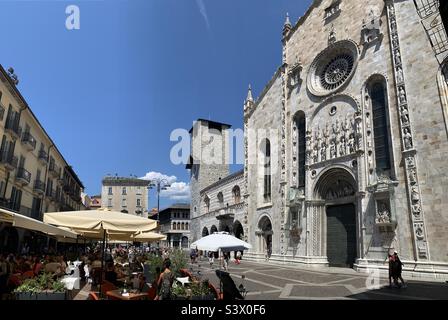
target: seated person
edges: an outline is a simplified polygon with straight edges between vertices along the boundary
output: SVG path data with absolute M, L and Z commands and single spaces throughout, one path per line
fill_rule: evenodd
M 117 285 L 117 274 L 114 269 L 114 265 L 113 262 L 109 262 L 107 266 L 107 269 L 105 273 L 105 280 L 109 281 L 110 282 L 115 285 Z

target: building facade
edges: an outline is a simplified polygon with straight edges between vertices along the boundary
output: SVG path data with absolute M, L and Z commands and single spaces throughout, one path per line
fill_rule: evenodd
M 160 211 L 159 215 L 160 227 L 160 232 L 168 237 L 165 241 L 161 241 L 164 247 L 188 249 L 189 248 L 190 240 L 190 204 L 174 204 L 173 205 Z
M 38 220 L 42 220 L 44 212 L 80 210 L 82 206 L 81 193 L 84 187 L 77 175 L 61 154 L 55 144 L 40 123 L 17 88 L 17 82 L 12 70 L 6 71 L 0 64 L 0 133 L 1 137 L 0 158 L 0 207 L 20 213 Z M 0 245 L 12 249 L 16 248 L 18 244 L 23 242 L 24 236 L 28 233 L 23 230 L 0 226 Z
M 148 188 L 149 182 L 145 180 L 135 178 L 119 177 L 105 177 L 102 181 L 102 188 L 101 199 L 102 207 L 117 211 L 141 216 L 147 218 L 148 216 Z
M 243 237 L 254 246 L 248 255 L 254 259 L 266 259 L 286 263 L 298 263 L 314 266 L 346 266 L 362 271 L 372 267 L 386 268 L 385 259 L 390 252 L 399 251 L 407 271 L 417 275 L 448 276 L 448 214 L 444 209 L 448 204 L 448 199 L 444 196 L 448 190 L 448 137 L 447 114 L 448 110 L 446 8 L 437 1 L 417 1 L 368 0 L 364 1 L 316 0 L 294 26 L 287 17 L 283 29 L 282 40 L 283 52 L 281 65 L 257 99 L 253 99 L 250 88 L 244 105 L 245 159 L 243 179 L 244 186 Z M 205 201 L 192 186 L 192 199 Z M 206 148 L 202 138 L 200 148 Z M 192 185 L 195 180 L 192 165 Z

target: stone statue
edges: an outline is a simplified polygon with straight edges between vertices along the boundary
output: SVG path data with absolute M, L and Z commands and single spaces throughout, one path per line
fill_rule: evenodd
M 403 72 L 401 67 L 398 67 L 397 70 L 397 77 L 398 83 L 403 83 L 404 79 Z
M 399 97 L 400 103 L 405 103 L 406 101 L 406 94 L 403 87 L 400 87 L 399 93 Z
M 320 154 L 321 152 L 321 161 L 325 161 L 326 159 L 326 143 L 327 142 L 323 141 L 321 147 Z
M 350 134 L 348 142 L 349 151 L 350 153 L 354 153 L 355 151 L 355 142 L 354 135 L 352 134 Z
M 381 203 L 377 216 L 376 223 L 390 223 L 390 213 L 386 206 L 386 204 L 382 203 Z
M 293 136 L 292 134 L 293 142 L 296 143 L 297 143 L 297 127 L 295 126 L 293 126 Z
M 332 129 L 333 127 L 333 132 L 336 137 L 338 136 L 336 135 L 338 135 L 340 131 L 340 127 L 339 122 L 337 119 L 335 124 L 334 122 Z
M 332 159 L 336 157 L 336 148 L 335 141 L 332 139 L 330 143 L 330 158 Z
M 346 144 L 345 137 L 343 136 L 341 136 L 340 141 L 339 150 L 340 156 L 344 156 L 346 152 Z
M 419 191 L 418 193 L 418 188 L 415 186 L 414 185 L 411 189 L 411 199 L 413 202 L 417 202 L 420 200 Z
M 313 153 L 312 158 L 313 156 L 313 162 L 316 163 L 318 162 L 318 143 L 316 142 L 313 149 Z
M 403 124 L 408 124 L 409 122 L 409 116 L 408 111 L 406 107 L 406 106 L 403 105 L 401 108 L 401 119 Z
M 401 64 L 401 56 L 399 50 L 396 50 L 395 55 L 395 60 L 396 64 Z
M 407 149 L 411 149 L 413 146 L 412 140 L 412 136 L 409 130 L 409 128 L 405 128 L 404 131 L 404 138 L 405 148 Z

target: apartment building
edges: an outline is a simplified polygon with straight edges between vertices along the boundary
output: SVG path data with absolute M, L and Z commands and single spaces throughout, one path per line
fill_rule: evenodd
M 0 207 L 15 211 L 38 220 L 42 220 L 43 212 L 80 210 L 82 205 L 81 198 L 81 191 L 85 188 L 73 169 L 64 158 L 53 141 L 34 114 L 17 87 L 17 80 L 12 69 L 6 71 L 0 64 L 0 135 L 1 139 L 0 156 Z M 15 239 L 10 245 L 13 250 L 16 242 L 20 243 L 24 231 L 17 231 L 6 230 L 7 227 L 0 224 L 0 247 L 8 243 L 8 236 L 2 236 L 11 233 L 11 238 Z
M 131 177 L 105 177 L 102 181 L 102 191 L 101 195 L 102 207 L 117 211 L 141 216 L 147 218 L 148 216 L 148 189 L 149 181 Z

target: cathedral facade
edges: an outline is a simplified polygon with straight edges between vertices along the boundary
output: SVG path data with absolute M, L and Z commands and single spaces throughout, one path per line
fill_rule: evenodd
M 347 0 L 316 0 L 294 26 L 287 16 L 282 35 L 283 53 L 282 64 L 256 100 L 250 90 L 244 105 L 245 162 L 239 183 L 242 205 L 238 206 L 239 236 L 252 244 L 253 249 L 244 255 L 256 260 L 267 259 L 284 263 L 298 263 L 313 266 L 343 266 L 362 271 L 372 267 L 387 268 L 385 261 L 388 253 L 398 251 L 408 271 L 418 275 L 446 276 L 448 272 L 448 233 L 448 153 L 446 55 L 448 48 L 444 20 L 446 13 L 439 1 Z M 200 238 L 206 220 L 202 218 L 207 184 L 199 187 L 192 174 L 192 231 Z M 213 190 L 219 189 L 219 179 L 214 180 L 212 171 L 226 177 L 225 167 L 210 170 L 208 184 L 214 183 Z M 232 227 L 236 216 L 220 214 L 220 219 L 227 219 Z M 229 127 L 222 125 L 222 135 Z

